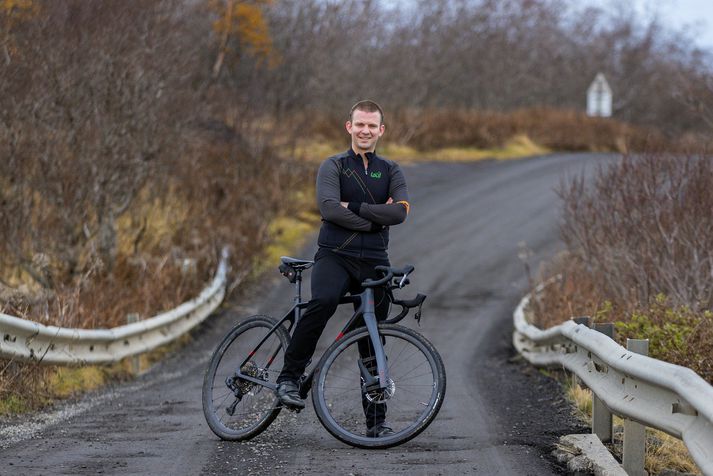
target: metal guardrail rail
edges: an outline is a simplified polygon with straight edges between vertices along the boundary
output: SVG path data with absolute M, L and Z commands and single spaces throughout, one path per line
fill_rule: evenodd
M 167 343 L 182 335 L 201 322 L 219 306 L 225 296 L 227 280 L 228 262 L 228 249 L 223 249 L 220 262 L 213 280 L 196 298 L 186 302 L 171 310 L 141 321 L 109 329 L 89 330 L 48 326 L 0 313 L 0 357 L 21 360 L 37 361 L 43 364 L 63 364 L 75 365 L 109 363 L 116 362 L 126 357 L 149 351 Z
M 572 320 L 543 331 L 527 322 L 525 311 L 531 298 L 528 294 L 521 301 L 514 313 L 514 325 L 513 342 L 519 353 L 536 366 L 561 365 L 577 375 L 607 407 L 614 414 L 663 431 L 677 438 L 682 439 L 699 468 L 707 475 L 713 475 L 713 387 L 692 370 L 635 353 L 626 349 L 604 334 Z

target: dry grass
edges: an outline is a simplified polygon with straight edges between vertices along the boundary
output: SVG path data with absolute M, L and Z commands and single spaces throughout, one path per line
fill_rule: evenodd
M 55 366 L 57 365 L 42 366 L 35 363 L 5 362 L 0 374 L 3 383 L 0 387 L 0 415 L 10 415 L 28 412 L 60 400 L 76 396 L 99 388 L 111 382 L 125 381 L 131 378 L 134 372 L 132 358 L 128 357 L 117 363 L 108 365 L 91 365 L 79 367 Z M 170 343 L 138 356 L 139 372 L 144 372 L 167 355 L 178 350 L 191 341 L 190 335 L 184 335 Z
M 421 151 L 409 146 L 386 141 L 378 149 L 379 154 L 403 164 L 425 161 L 434 161 L 457 162 L 474 161 L 488 159 L 495 159 L 502 160 L 528 157 L 550 153 L 551 150 L 537 144 L 525 135 L 521 134 L 513 137 L 501 147 L 489 148 L 461 147 L 447 147 L 433 150 Z M 347 146 L 343 144 L 339 145 L 335 143 L 318 142 L 313 144 L 295 147 L 293 152 L 295 157 L 304 161 L 315 164 L 321 163 L 326 157 L 342 152 Z
M 396 111 L 387 118 L 387 131 L 378 149 L 385 157 L 402 162 L 425 160 L 468 161 L 489 158 L 502 159 L 538 155 L 552 151 L 580 151 L 621 152 L 640 151 L 650 147 L 680 148 L 690 144 L 690 138 L 675 144 L 667 140 L 655 130 L 632 126 L 613 119 L 591 118 L 578 111 L 543 108 L 534 108 L 505 112 L 447 109 Z M 344 150 L 348 136 L 344 129 L 343 118 L 318 113 L 310 119 L 311 131 L 309 142 L 300 141 L 281 144 L 280 149 L 288 155 L 314 163 L 320 163 L 324 158 Z
M 586 423 L 591 423 L 592 407 L 592 394 L 590 390 L 577 384 L 575 375 L 570 374 L 566 374 L 570 377 L 567 378 L 565 388 L 567 397 L 573 405 L 575 410 L 575 415 L 582 421 Z
M 316 229 L 319 223 L 319 215 L 313 212 L 305 211 L 294 217 L 279 217 L 272 222 L 268 228 L 269 243 L 255 261 L 253 269 L 253 274 L 258 275 L 266 271 L 277 267 L 280 262 L 280 257 L 290 255 L 300 250 L 305 243 L 305 239 Z

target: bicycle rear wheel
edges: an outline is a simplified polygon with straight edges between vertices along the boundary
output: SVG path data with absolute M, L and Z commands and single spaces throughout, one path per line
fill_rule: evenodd
M 207 422 L 212 431 L 222 439 L 236 441 L 247 440 L 261 433 L 277 416 L 282 407 L 278 405 L 278 399 L 271 389 L 236 377 L 236 372 L 240 369 L 243 374 L 269 382 L 275 382 L 284 363 L 284 352 L 289 342 L 289 337 L 284 328 L 278 327 L 255 353 L 251 354 L 277 321 L 269 316 L 252 316 L 233 328 L 226 336 L 213 354 L 205 374 L 202 392 L 203 411 Z
M 441 357 L 431 343 L 415 331 L 399 325 L 380 324 L 379 329 L 387 359 L 389 374 L 388 388 L 380 392 L 363 393 L 359 364 L 373 363 L 368 345 L 369 334 L 366 328 L 356 329 L 332 344 L 320 362 L 313 382 L 312 399 L 319 420 L 332 435 L 350 445 L 361 448 L 386 448 L 401 444 L 417 436 L 431 423 L 439 411 L 445 395 L 446 376 Z M 366 429 L 385 419 L 393 430 L 393 434 L 380 437 L 370 437 L 366 435 Z

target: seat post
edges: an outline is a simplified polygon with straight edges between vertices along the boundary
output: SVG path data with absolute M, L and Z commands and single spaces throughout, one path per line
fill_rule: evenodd
M 296 294 L 294 298 L 294 304 L 296 305 L 300 303 L 301 301 L 302 275 L 302 270 L 295 270 L 296 274 L 295 278 L 295 282 Z M 296 322 L 300 319 L 301 315 L 301 309 L 296 307 L 295 310 L 295 314 Z

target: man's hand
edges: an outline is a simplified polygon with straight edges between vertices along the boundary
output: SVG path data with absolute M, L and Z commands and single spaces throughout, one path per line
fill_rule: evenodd
M 390 196 L 386 202 L 386 204 L 392 204 L 393 202 L 393 200 Z
M 345 208 L 348 208 L 348 202 L 342 202 L 344 201 L 340 202 L 341 206 Z

